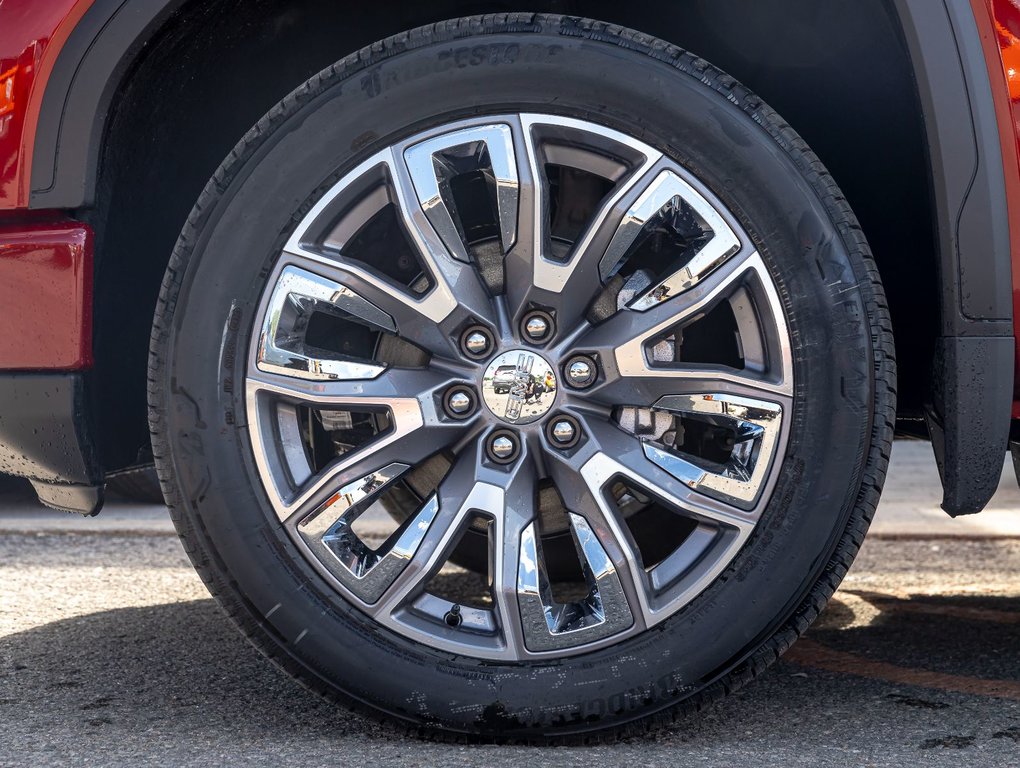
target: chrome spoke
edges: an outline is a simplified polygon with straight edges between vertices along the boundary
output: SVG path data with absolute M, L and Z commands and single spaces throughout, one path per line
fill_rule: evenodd
M 471 262 L 465 243 L 465 234 L 456 209 L 450 184 L 460 165 L 476 170 L 487 169 L 494 186 L 502 252 L 506 253 L 516 242 L 519 180 L 511 127 L 505 123 L 494 122 L 488 125 L 470 127 L 442 134 L 413 145 L 404 151 L 404 158 L 419 202 L 427 218 L 452 254 L 463 262 Z
M 626 305 L 631 309 L 643 312 L 691 288 L 740 250 L 740 241 L 729 225 L 704 196 L 671 169 L 657 169 L 651 180 L 622 217 L 600 263 L 600 272 L 604 279 L 611 274 L 654 217 L 662 215 L 676 216 L 684 205 L 689 207 L 704 224 L 710 234 L 709 240 L 685 264 L 635 295 Z
M 383 372 L 384 366 L 370 361 L 312 348 L 306 342 L 305 334 L 313 314 L 317 312 L 340 318 L 351 318 L 365 326 L 382 331 L 394 331 L 393 318 L 347 286 L 303 269 L 288 265 L 281 270 L 270 298 L 260 333 L 256 365 L 260 371 L 318 381 L 341 379 L 371 379 Z
M 668 375 L 664 375 L 657 371 L 621 374 L 611 369 L 608 379 L 592 387 L 591 399 L 616 404 L 654 403 L 663 398 L 673 395 L 697 395 L 710 391 L 752 399 L 766 400 L 784 406 L 792 405 L 792 394 L 785 382 L 777 382 L 771 377 L 721 366 L 694 363 L 673 368 Z
M 737 289 L 750 274 L 761 274 L 766 268 L 756 252 L 746 250 L 731 257 L 718 269 L 686 291 L 682 292 L 644 312 L 625 309 L 618 311 L 605 321 L 591 329 L 578 340 L 578 344 L 595 349 L 615 350 L 621 348 L 628 351 L 659 333 L 704 313 Z
M 613 536 L 625 537 L 626 533 L 606 498 L 607 487 L 614 479 L 629 481 L 648 491 L 654 491 L 663 501 L 688 514 L 695 512 L 697 518 L 709 521 L 710 525 L 700 525 L 686 543 L 696 543 L 699 550 L 707 549 L 717 542 L 718 556 L 700 564 L 688 563 L 694 567 L 674 578 L 660 578 L 656 571 L 672 564 L 663 563 L 648 571 L 643 568 L 639 558 L 628 561 L 632 583 L 637 585 L 635 592 L 645 626 L 652 626 L 685 605 L 719 575 L 753 529 L 753 521 L 731 515 L 723 510 L 715 510 L 704 504 L 689 504 L 690 496 L 679 498 L 655 482 L 661 478 L 661 470 L 649 471 L 644 467 L 623 462 L 605 452 L 598 452 L 581 468 L 581 474 L 601 509 Z M 683 558 L 683 546 L 673 554 Z
M 365 446 L 344 454 L 316 474 L 307 471 L 296 488 L 288 479 L 296 474 L 292 469 L 281 477 L 276 473 L 276 480 L 267 490 L 281 521 L 307 511 L 331 495 L 333 491 L 396 462 L 416 464 L 454 440 L 468 428 L 467 422 L 443 420 L 436 406 L 435 394 L 451 385 L 448 377 L 427 371 L 388 369 L 371 380 L 311 381 L 253 369 L 249 371 L 247 384 L 250 422 L 264 426 L 254 436 L 256 460 L 268 468 L 279 465 L 272 451 L 274 420 L 269 412 L 275 400 L 338 411 L 376 412 L 385 414 L 390 426 Z
M 665 470 L 647 457 L 644 442 L 622 431 L 614 424 L 596 419 L 587 419 L 586 427 L 592 439 L 591 458 L 597 459 L 592 466 L 599 468 L 599 473 L 590 467 L 588 471 L 594 477 L 610 468 L 622 477 L 629 479 L 646 491 L 696 519 L 749 532 L 760 513 L 760 509 L 743 509 L 700 493 Z M 580 473 L 585 476 L 586 461 Z
M 752 508 L 761 496 L 769 469 L 774 461 L 782 424 L 783 408 L 780 404 L 715 393 L 696 395 L 672 395 L 664 397 L 654 405 L 656 411 L 703 421 L 727 430 L 732 436 L 733 443 L 729 458 L 725 463 L 704 461 L 676 446 L 644 442 L 643 449 L 646 457 L 690 488 L 741 508 Z
M 570 530 L 577 550 L 588 591 L 581 599 L 559 604 L 552 593 L 541 544 L 540 529 L 534 521 L 522 529 L 517 557 L 517 596 L 525 645 L 529 650 L 539 652 L 560 650 L 609 638 L 631 628 L 635 621 L 623 583 L 627 578 L 626 571 L 622 581 L 618 565 L 611 558 L 587 517 L 569 511 Z M 589 511 L 589 517 L 599 520 L 599 516 Z
M 433 292 L 441 292 L 448 313 L 444 320 L 443 327 L 449 327 L 461 320 L 472 318 L 493 322 L 493 313 L 489 297 L 474 267 L 459 260 L 449 250 L 430 222 L 418 197 L 406 156 L 397 147 L 392 150 L 391 166 L 397 203 L 405 224 L 423 260 L 436 282 Z
M 760 256 L 755 252 L 745 252 L 731 257 L 719 268 L 690 289 L 644 312 L 622 310 L 581 337 L 577 345 L 598 357 L 605 375 L 587 394 L 592 398 L 615 403 L 651 403 L 666 395 L 692 393 L 715 387 L 732 394 L 789 402 L 792 397 L 792 363 L 781 306 Z M 715 306 L 733 296 L 743 303 L 750 302 L 746 283 L 753 283 L 761 299 L 757 305 L 742 312 L 752 326 L 762 321 L 780 328 L 774 339 L 744 347 L 745 364 L 743 369 L 681 360 L 675 363 L 676 345 L 665 337 L 702 316 Z M 757 340 L 758 329 L 741 327 L 741 339 Z
M 345 485 L 325 502 L 320 508 L 297 523 L 297 533 L 330 574 L 366 604 L 374 603 L 401 573 L 418 548 L 438 510 L 436 499 L 431 498 L 379 547 L 374 549 L 361 540 L 353 530 L 353 524 L 378 496 L 409 469 L 408 465 L 395 463 Z
M 715 578 L 753 529 L 759 512 L 743 510 L 695 492 L 645 457 L 641 442 L 603 421 L 588 419 L 585 423 L 590 439 L 587 449 L 574 459 L 573 464 L 579 464 L 580 489 L 572 491 L 585 507 L 584 514 L 616 565 L 631 607 L 641 626 L 651 626 L 659 622 L 697 595 Z M 653 568 L 646 569 L 639 551 L 622 516 L 610 499 L 610 487 L 620 482 L 652 496 L 678 515 L 697 521 L 697 528 L 672 556 Z M 727 556 L 720 558 L 702 558 L 697 555 L 714 549 Z
M 283 374 L 270 370 L 263 370 L 257 365 L 249 369 L 248 378 L 249 391 L 258 392 L 267 392 L 297 401 L 325 406 L 349 405 L 363 407 L 383 405 L 398 399 L 407 399 L 419 402 L 428 411 L 427 403 L 435 391 L 452 384 L 457 379 L 448 374 L 430 369 L 425 370 L 390 367 L 380 364 L 372 377 L 358 377 L 324 380 L 311 380 L 287 373 Z
M 326 256 L 304 248 L 296 247 L 283 253 L 283 257 L 287 264 L 317 275 L 355 294 L 392 319 L 392 325 L 399 335 L 435 354 L 448 355 L 451 344 L 440 325 L 453 315 L 454 309 L 435 297 L 418 300 L 395 287 L 386 280 L 365 267 L 355 262 L 346 262 L 337 257 Z
M 525 451 L 510 469 L 496 469 L 486 466 L 476 445 L 459 458 L 436 492 L 436 514 L 416 553 L 401 574 L 384 594 L 373 612 L 381 621 L 392 621 L 395 614 L 405 610 L 423 594 L 427 583 L 441 568 L 475 515 L 491 518 L 492 595 L 494 604 L 494 626 L 498 629 L 499 642 L 488 655 L 513 658 L 519 656 L 523 648 L 523 638 L 516 601 L 517 544 L 521 530 L 533 520 L 535 513 L 535 479 L 532 464 Z
M 548 465 L 549 472 L 564 499 L 569 513 L 584 522 L 583 526 L 578 526 L 572 521 L 575 535 L 586 535 L 590 530 L 606 559 L 601 564 L 601 572 L 609 578 L 609 596 L 614 609 L 603 629 L 618 632 L 634 623 L 641 629 L 647 624 L 644 606 L 648 604 L 647 588 L 640 566 L 641 561 L 636 545 L 626 528 L 624 521 L 603 501 L 601 488 L 593 488 L 579 470 L 579 466 L 584 466 L 583 457 L 595 455 L 595 451 L 588 451 L 573 460 L 556 456 Z M 598 562 L 600 556 L 598 550 L 589 544 L 593 560 Z
M 518 155 L 525 160 L 520 164 L 521 190 L 521 212 L 517 247 L 510 252 L 506 260 L 508 302 L 512 315 L 518 315 L 529 303 L 555 309 L 561 327 L 570 328 L 584 316 L 588 304 L 602 289 L 602 281 L 597 267 L 605 245 L 600 238 L 606 230 L 614 227 L 626 208 L 626 204 L 648 180 L 649 170 L 661 157 L 661 153 L 646 145 L 609 129 L 603 129 L 599 135 L 605 147 L 615 147 L 630 165 L 604 173 L 613 173 L 614 190 L 601 205 L 564 260 L 556 258 L 550 253 L 549 226 L 551 195 L 545 176 L 545 163 L 561 154 L 566 155 L 564 162 L 570 162 L 570 151 L 556 142 L 563 141 L 582 124 L 565 118 L 558 120 L 551 129 L 548 118 L 523 115 L 518 140 Z M 552 145 L 547 149 L 543 144 L 543 137 Z M 590 162 L 606 162 L 601 158 Z M 573 160 L 579 165 L 585 160 Z
M 401 336 L 435 354 L 446 357 L 456 356 L 457 345 L 450 332 L 460 324 L 473 319 L 493 323 L 493 315 L 488 296 L 473 266 L 455 258 L 430 222 L 415 192 L 414 184 L 400 149 L 396 148 L 378 154 L 354 170 L 329 193 L 319 201 L 288 241 L 284 249 L 285 259 L 347 287 L 389 315 Z M 348 251 L 362 227 L 387 206 L 392 206 L 405 235 L 404 240 L 421 261 L 430 287 L 420 291 L 396 283 L 368 262 L 349 256 Z M 344 188 L 359 185 L 370 188 L 359 205 L 350 205 L 340 223 L 326 233 L 327 225 L 319 219 L 331 220 L 342 201 L 336 198 Z

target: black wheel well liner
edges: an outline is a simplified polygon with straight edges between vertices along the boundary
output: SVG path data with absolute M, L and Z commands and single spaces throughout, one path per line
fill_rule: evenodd
M 971 4 L 957 0 L 866 0 L 846 4 L 799 0 L 636 0 L 625 5 L 608 0 L 539 0 L 526 9 L 578 14 L 625 25 L 682 45 L 740 79 L 778 111 L 821 157 L 852 204 L 875 253 L 887 290 L 899 345 L 900 429 L 931 432 L 946 488 L 946 508 L 954 513 L 978 510 L 994 491 L 1009 428 L 1013 364 L 1010 253 L 1002 164 L 990 87 Z M 95 369 L 88 378 L 100 451 L 108 470 L 128 464 L 147 439 L 144 400 L 148 330 L 160 280 L 177 235 L 202 187 L 235 142 L 266 110 L 304 79 L 361 46 L 411 26 L 473 13 L 521 10 L 514 2 L 460 0 L 394 4 L 321 0 L 246 2 L 241 0 L 96 0 L 62 49 L 43 98 L 32 167 L 31 207 L 72 209 L 96 228 Z

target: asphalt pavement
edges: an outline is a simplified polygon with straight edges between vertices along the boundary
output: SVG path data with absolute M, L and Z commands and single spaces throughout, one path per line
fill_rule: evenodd
M 1020 759 L 1020 493 L 1009 473 L 989 512 L 967 521 L 936 517 L 937 483 L 927 445 L 897 444 L 889 486 L 873 530 L 839 593 L 814 627 L 769 673 L 709 711 L 647 736 L 605 746 L 536 748 L 451 745 L 420 741 L 321 701 L 288 679 L 248 645 L 216 607 L 190 566 L 161 509 L 115 505 L 92 521 L 36 513 L 19 487 L 0 494 L 0 766 L 186 766 L 190 765 L 553 766 L 1018 766 Z

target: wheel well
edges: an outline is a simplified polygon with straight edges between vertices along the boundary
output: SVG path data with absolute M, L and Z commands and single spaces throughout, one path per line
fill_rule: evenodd
M 129 67 L 114 100 L 100 158 L 95 207 L 81 214 L 97 229 L 95 367 L 92 384 L 94 419 L 106 468 L 129 465 L 148 440 L 145 410 L 145 380 L 149 329 L 160 284 L 172 247 L 202 187 L 239 138 L 277 101 L 314 73 L 364 45 L 413 26 L 462 15 L 519 10 L 515 3 L 454 0 L 395 3 L 271 0 L 254 4 L 236 0 L 184 4 L 162 24 Z M 924 129 L 910 62 L 896 19 L 883 0 L 818 5 L 817 0 L 633 0 L 544 0 L 527 4 L 530 10 L 578 14 L 631 27 L 690 49 L 741 80 L 779 112 L 820 156 L 850 201 L 873 248 L 889 297 L 895 330 L 911 344 L 900 347 L 900 418 L 918 417 L 926 392 L 939 321 L 938 269 Z

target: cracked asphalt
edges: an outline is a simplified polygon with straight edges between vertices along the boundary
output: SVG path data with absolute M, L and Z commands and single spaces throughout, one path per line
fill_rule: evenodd
M 312 766 L 330 763 L 413 766 L 598 765 L 613 766 L 1020 766 L 1020 537 L 880 535 L 869 538 L 839 593 L 808 635 L 759 680 L 702 715 L 641 738 L 599 747 L 491 747 L 426 743 L 322 702 L 288 679 L 247 644 L 210 599 L 175 538 L 161 528 L 92 533 L 80 526 L 31 533 L 0 525 L 0 766 L 73 765 L 77 766 L 220 765 Z

